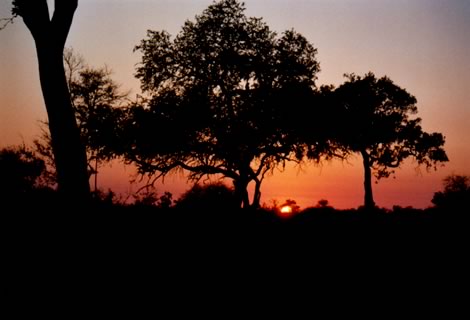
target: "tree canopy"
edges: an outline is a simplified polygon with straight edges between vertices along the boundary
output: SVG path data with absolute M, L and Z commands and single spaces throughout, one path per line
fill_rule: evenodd
M 348 80 L 334 91 L 331 103 L 335 105 L 337 116 L 334 120 L 338 124 L 333 132 L 334 138 L 347 150 L 351 153 L 360 153 L 363 159 L 365 175 L 364 185 L 365 189 L 365 207 L 373 207 L 374 203 L 372 195 L 371 178 L 372 173 L 377 179 L 388 177 L 394 173 L 394 169 L 400 167 L 405 159 L 410 157 L 415 159 L 419 165 L 423 165 L 427 168 L 436 168 L 437 163 L 449 161 L 443 147 L 445 138 L 439 133 L 428 133 L 422 130 L 420 117 L 414 117 L 417 113 L 416 98 L 403 89 L 396 85 L 388 77 L 376 78 L 373 73 L 369 73 L 362 77 L 352 74 L 347 76 Z
M 111 71 L 106 68 L 99 68 L 85 67 L 79 70 L 70 83 L 70 90 L 80 132 L 82 140 L 86 147 L 88 156 L 88 162 L 99 161 L 112 158 L 113 153 L 111 149 L 116 139 L 116 124 L 118 123 L 121 111 L 120 107 L 126 95 L 119 92 L 119 87 L 111 77 Z
M 260 18 L 246 17 L 244 4 L 234 0 L 224 0 L 212 4 L 192 21 L 186 21 L 180 32 L 174 39 L 165 31 L 148 31 L 147 37 L 134 49 L 142 53 L 142 60 L 137 69 L 136 75 L 146 96 L 129 110 L 127 119 L 123 126 L 127 140 L 126 148 L 122 150 L 127 160 L 137 165 L 141 173 L 160 176 L 178 170 L 186 170 L 190 173 L 189 178 L 196 180 L 208 175 L 218 175 L 233 180 L 236 194 L 244 207 L 259 205 L 261 184 L 266 174 L 278 167 L 283 167 L 287 161 L 299 161 L 303 157 L 304 145 L 293 132 L 296 110 L 302 105 L 314 108 L 308 101 L 313 97 L 313 90 L 319 67 L 316 57 L 317 50 L 300 34 L 292 30 L 286 31 L 280 36 L 273 32 Z M 249 182 L 255 182 L 254 197 L 250 204 L 247 189 Z

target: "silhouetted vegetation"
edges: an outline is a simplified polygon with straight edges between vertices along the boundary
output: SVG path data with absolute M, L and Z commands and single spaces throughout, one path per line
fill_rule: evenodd
M 32 1 L 24 0 L 13 0 L 13 16 L 21 16 L 32 35 L 36 46 L 39 68 L 40 81 L 47 112 L 52 145 L 57 172 L 58 187 L 63 196 L 75 202 L 87 203 L 90 198 L 85 148 L 81 142 L 69 91 L 67 85 L 63 62 L 63 52 L 65 44 L 72 22 L 75 11 L 78 5 L 78 0 L 54 1 L 54 13 L 50 19 L 47 1 L 43 0 Z
M 212 4 L 192 21 L 186 21 L 181 31 L 174 39 L 165 31 L 148 31 L 147 37 L 135 48 L 143 54 L 136 74 L 147 97 L 130 108 L 128 117 L 123 124 L 126 150 L 120 150 L 128 161 L 137 165 L 142 174 L 159 177 L 178 170 L 184 170 L 189 173 L 189 179 L 195 181 L 206 175 L 221 176 L 232 180 L 239 203 L 245 208 L 260 206 L 261 184 L 266 175 L 276 168 L 283 168 L 288 161 L 302 161 L 305 146 L 293 131 L 298 115 L 295 111 L 305 105 L 313 95 L 314 80 L 320 67 L 316 59 L 316 49 L 300 34 L 291 30 L 277 36 L 261 19 L 246 17 L 244 4 L 233 0 L 224 0 Z M 254 183 L 254 193 L 251 202 L 248 196 L 247 188 L 250 183 Z M 315 150 L 317 160 L 324 150 Z M 316 144 L 311 143 L 309 148 L 314 149 Z
M 35 155 L 33 151 L 23 145 L 16 147 L 8 147 L 0 150 L 0 175 L 1 179 L 0 184 L 0 194 L 7 197 L 12 194 L 19 193 L 27 193 L 40 185 L 40 178 L 45 169 L 45 165 L 43 161 Z
M 175 207 L 181 210 L 189 210 L 203 214 L 207 211 L 220 211 L 221 215 L 225 211 L 232 211 L 237 208 L 237 202 L 234 190 L 221 183 L 213 183 L 205 185 L 195 184 L 192 188 L 184 193 L 176 202 Z
M 49 187 L 45 178 L 46 166 L 43 160 L 31 149 L 24 145 L 7 147 L 0 150 L 0 212 L 9 213 L 15 212 L 26 206 L 36 206 L 41 207 L 48 203 L 52 203 L 57 200 L 54 190 Z
M 428 169 L 448 160 L 443 147 L 445 138 L 439 133 L 427 133 L 422 130 L 414 97 L 387 77 L 377 79 L 372 72 L 362 77 L 352 74 L 340 87 L 324 86 L 317 88 L 315 82 L 319 67 L 316 57 L 317 51 L 305 37 L 291 29 L 277 36 L 260 18 L 246 17 L 244 4 L 234 0 L 221 0 L 211 5 L 193 20 L 185 22 L 180 33 L 174 39 L 166 31 L 150 31 L 135 49 L 143 55 L 136 74 L 144 94 L 124 109 L 118 108 L 124 98 L 106 68 L 98 69 L 87 67 L 82 59 L 71 51 L 65 51 L 65 71 L 62 63 L 64 44 L 78 1 L 57 1 L 53 18 L 48 20 L 46 1 L 15 0 L 13 13 L 22 17 L 36 41 L 43 92 L 48 110 L 51 135 L 45 134 L 43 143 L 36 142 L 37 154 L 25 147 L 3 149 L 0 153 L 1 193 L 26 208 L 34 208 L 38 190 L 48 190 L 49 194 L 40 201 L 40 207 L 50 209 L 66 200 L 69 207 L 85 201 L 94 209 L 127 214 L 155 215 L 154 220 L 166 224 L 199 226 L 213 222 L 239 225 L 252 225 L 321 227 L 347 223 L 361 228 L 440 221 L 449 210 L 458 221 L 461 208 L 468 208 L 469 178 L 465 176 L 450 176 L 445 180 L 444 191 L 436 193 L 433 199 L 435 207 L 424 210 L 394 206 L 392 210 L 376 208 L 372 193 L 372 174 L 378 179 L 388 177 L 409 157 Z M 363 159 L 365 196 L 363 208 L 338 211 L 322 198 L 315 207 L 302 209 L 290 198 L 281 206 L 260 208 L 261 185 L 265 177 L 277 168 L 282 170 L 288 162 L 322 161 L 337 156 L 344 159 L 357 152 Z M 81 138 L 88 151 L 88 162 L 96 176 L 99 161 L 121 156 L 150 179 L 149 184 L 134 196 L 134 203 L 122 202 L 111 190 L 104 194 L 96 188 L 90 203 L 88 183 L 83 183 Z M 151 186 L 156 179 L 178 171 L 187 173 L 194 186 L 174 202 L 172 193 L 158 194 Z M 68 196 L 60 199 L 51 188 L 50 160 L 56 160 L 59 190 Z M 199 181 L 207 176 L 232 180 L 232 188 L 220 183 L 200 185 Z M 248 187 L 254 183 L 253 199 L 249 200 Z M 51 32 L 46 41 L 46 29 Z
M 361 207 L 356 209 L 338 210 L 329 205 L 327 200 L 321 199 L 315 207 L 300 209 L 294 200 L 288 200 L 281 205 L 275 204 L 271 207 L 252 209 L 240 209 L 234 189 L 219 182 L 202 185 L 196 184 L 174 202 L 171 193 L 166 192 L 160 195 L 152 188 L 143 189 L 135 198 L 134 203 L 127 203 L 116 197 L 112 191 L 95 193 L 88 212 L 69 212 L 64 215 L 63 208 L 73 209 L 74 203 L 63 203 L 54 190 L 43 186 L 41 180 L 45 167 L 44 162 L 25 146 L 3 148 L 0 152 L 0 165 L 2 212 L 10 215 L 15 212 L 33 212 L 43 218 L 38 225 L 45 227 L 46 217 L 57 217 L 58 221 L 75 221 L 77 214 L 85 217 L 84 221 L 102 226 L 104 232 L 110 232 L 109 224 L 127 234 L 136 236 L 143 228 L 151 234 L 157 229 L 168 234 L 186 232 L 183 236 L 214 232 L 230 236 L 250 231 L 287 236 L 309 235 L 337 241 L 351 237 L 372 235 L 378 239 L 396 241 L 411 236 L 416 232 L 416 236 L 444 235 L 467 227 L 470 189 L 469 178 L 465 176 L 452 175 L 445 179 L 444 190 L 436 193 L 433 200 L 435 207 L 426 209 L 395 206 L 391 209 Z M 289 211 L 282 212 L 282 207 L 290 207 Z
M 470 177 L 463 175 L 450 175 L 444 179 L 444 190 L 435 193 L 433 197 L 432 202 L 436 208 L 450 214 L 457 212 L 470 212 Z
M 99 166 L 102 162 L 111 160 L 115 155 L 111 147 L 117 143 L 116 128 L 123 110 L 118 107 L 123 105 L 126 95 L 119 92 L 119 87 L 111 78 L 111 71 L 106 68 L 94 68 L 86 65 L 85 60 L 71 48 L 67 48 L 64 53 L 65 70 L 73 107 L 74 108 L 81 139 L 86 148 L 89 177 L 94 174 L 94 192 L 98 192 L 97 179 Z M 42 136 L 35 141 L 36 148 L 49 165 L 50 176 L 55 177 L 54 159 L 50 135 L 47 130 L 43 130 Z
M 332 92 L 331 102 L 333 108 L 337 108 L 336 117 L 332 120 L 337 122 L 332 133 L 333 138 L 348 152 L 361 154 L 363 160 L 364 174 L 364 206 L 370 209 L 375 206 L 372 191 L 372 173 L 377 179 L 386 178 L 394 173 L 394 169 L 400 167 L 404 160 L 410 157 L 416 160 L 419 165 L 424 165 L 427 169 L 436 167 L 438 163 L 449 161 L 443 147 L 445 138 L 439 133 L 427 133 L 422 130 L 420 118 L 414 116 L 417 112 L 416 99 L 405 90 L 396 85 L 387 76 L 377 79 L 373 73 L 369 73 L 362 77 L 348 74 L 348 81 Z

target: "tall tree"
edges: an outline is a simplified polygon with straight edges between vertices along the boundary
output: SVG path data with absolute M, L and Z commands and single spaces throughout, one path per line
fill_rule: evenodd
M 167 32 L 148 31 L 148 35 L 136 48 L 142 55 L 142 61 L 138 67 L 136 75 L 141 81 L 141 86 L 148 99 L 130 110 L 126 135 L 129 139 L 125 153 L 128 160 L 137 164 L 143 174 L 164 174 L 178 170 L 185 170 L 190 173 L 189 178 L 197 180 L 204 176 L 214 175 L 232 179 L 240 205 L 246 207 L 260 205 L 261 184 L 266 174 L 278 167 L 283 167 L 287 161 L 299 161 L 302 157 L 303 148 L 291 132 L 288 124 L 297 104 L 311 96 L 319 66 L 316 57 L 316 49 L 301 35 L 291 30 L 278 36 L 259 18 L 246 17 L 244 4 L 234 0 L 222 0 L 211 5 L 193 21 L 186 21 L 180 32 L 173 41 Z M 250 183 L 254 184 L 253 200 L 249 199 L 247 188 Z
M 63 194 L 65 199 L 81 203 L 88 202 L 90 189 L 88 179 L 85 148 L 81 142 L 74 111 L 72 106 L 63 64 L 63 53 L 65 44 L 72 22 L 75 11 L 78 5 L 78 0 L 68 0 L 54 1 L 54 13 L 50 19 L 47 0 L 13 0 L 13 15 L 20 16 L 31 33 L 35 42 L 39 67 L 40 82 L 47 111 L 53 151 L 56 167 L 59 191 Z
M 400 167 L 405 159 L 410 157 L 415 159 L 419 165 L 436 169 L 437 163 L 449 161 L 443 147 L 445 138 L 439 133 L 427 133 L 422 130 L 420 117 L 412 117 L 417 113 L 416 98 L 403 89 L 396 85 L 387 76 L 377 79 L 373 73 L 369 73 L 362 77 L 352 74 L 347 76 L 348 80 L 333 92 L 333 102 L 336 106 L 336 116 L 333 120 L 336 124 L 334 134 L 338 142 L 352 153 L 359 153 L 363 159 L 364 177 L 364 206 L 372 209 L 375 205 L 372 189 L 372 174 L 378 179 L 388 177 L 394 173 L 394 169 Z

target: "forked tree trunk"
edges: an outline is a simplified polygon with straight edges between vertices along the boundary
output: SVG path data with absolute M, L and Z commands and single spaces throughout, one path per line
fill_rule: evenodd
M 366 150 L 361 150 L 361 154 L 363 159 L 364 175 L 364 207 L 367 209 L 372 209 L 376 206 L 375 205 L 373 198 L 372 183 L 372 179 L 370 163 L 370 159 L 369 155 Z
M 59 190 L 65 200 L 80 204 L 86 204 L 90 196 L 90 190 L 87 171 L 87 162 L 85 149 L 80 139 L 80 135 L 77 125 L 74 110 L 72 106 L 63 64 L 63 51 L 76 8 L 79 0 L 55 0 L 54 16 L 50 20 L 46 0 L 36 0 L 32 1 L 20 0 L 17 4 L 19 12 L 32 35 L 36 46 L 39 68 L 40 82 L 48 116 L 48 120 L 57 175 Z
M 251 208 L 252 209 L 256 209 L 260 207 L 260 203 L 261 193 L 260 189 L 261 185 L 261 182 L 255 180 L 255 188 L 253 198 L 253 200 L 250 204 L 250 200 L 248 190 L 248 186 L 250 181 L 247 179 L 242 179 L 234 181 L 235 192 L 235 196 L 237 200 L 237 207 L 245 209 Z
M 238 208 L 243 208 L 245 209 L 250 207 L 250 204 L 248 192 L 247 187 L 248 189 L 248 181 L 249 180 L 240 178 L 241 179 L 235 180 L 234 181 L 234 190 Z

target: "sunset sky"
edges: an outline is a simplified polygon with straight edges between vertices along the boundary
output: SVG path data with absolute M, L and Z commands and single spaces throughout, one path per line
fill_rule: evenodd
M 384 208 L 396 205 L 424 208 L 430 206 L 433 193 L 441 188 L 443 178 L 451 173 L 470 175 L 470 145 L 468 141 L 470 134 L 470 0 L 245 0 L 248 16 L 263 17 L 271 29 L 278 32 L 293 28 L 307 37 L 317 49 L 321 70 L 317 84 L 341 84 L 344 80 L 343 73 L 354 73 L 361 75 L 371 70 L 379 77 L 386 75 L 417 98 L 419 115 L 423 120 L 423 130 L 443 133 L 446 138 L 446 150 L 451 161 L 436 172 L 417 171 L 413 162 L 409 160 L 397 173 L 395 179 L 382 180 L 373 186 L 376 203 Z M 140 92 L 139 83 L 133 76 L 140 53 L 133 53 L 133 48 L 146 34 L 146 29 L 159 30 L 165 29 L 173 35 L 178 33 L 184 21 L 202 12 L 213 0 L 79 0 L 79 4 L 67 43 L 82 55 L 90 65 L 97 67 L 106 65 L 114 71 L 113 79 L 121 85 L 123 90 L 131 90 L 131 98 Z M 13 23 L 0 32 L 0 147 L 32 141 L 39 133 L 39 120 L 47 120 L 40 88 L 33 39 L 20 18 Z M 291 167 L 266 179 L 262 188 L 262 202 L 268 203 L 275 198 L 280 203 L 288 198 L 296 200 L 302 207 L 314 205 L 321 199 L 326 199 L 336 208 L 357 207 L 363 203 L 362 164 L 356 158 L 346 162 L 335 161 L 318 166 Z M 131 190 L 127 179 L 133 170 L 115 162 L 112 168 L 106 168 L 99 177 L 101 188 L 110 188 L 124 195 Z M 189 187 L 182 176 L 173 176 L 157 186 L 159 192 L 172 191 L 176 197 Z M 1 0 L 0 5 L 0 18 L 10 17 L 11 0 Z

